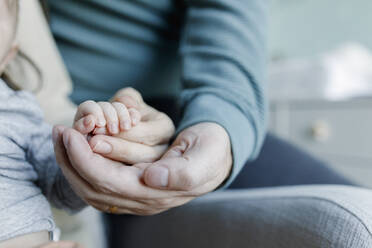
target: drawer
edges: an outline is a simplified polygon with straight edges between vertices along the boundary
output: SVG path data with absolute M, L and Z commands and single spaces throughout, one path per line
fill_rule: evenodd
M 339 155 L 345 157 L 349 157 L 372 158 L 372 108 L 340 108 L 327 106 L 326 108 L 309 109 L 291 109 L 289 117 L 288 135 L 288 139 L 294 143 L 316 154 L 322 154 Z

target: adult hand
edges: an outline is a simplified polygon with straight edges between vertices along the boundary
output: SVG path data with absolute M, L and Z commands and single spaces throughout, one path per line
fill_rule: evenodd
M 217 124 L 211 123 L 201 123 L 186 129 L 180 134 L 165 155 L 158 162 L 136 164 L 132 166 L 126 166 L 119 162 L 108 159 L 93 152 L 84 137 L 75 130 L 55 126 L 53 134 L 57 159 L 64 174 L 77 194 L 89 204 L 99 210 L 119 214 L 152 215 L 186 203 L 194 198 L 214 190 L 224 181 L 229 174 L 232 164 L 232 158 L 229 138 L 225 130 Z
M 140 93 L 132 88 L 124 88 L 117 93 L 112 99 L 111 101 L 116 101 L 124 103 L 126 106 L 135 108 L 141 113 L 141 121 L 134 127 L 128 131 L 119 134 L 114 136 L 102 135 L 95 135 L 89 142 L 94 152 L 98 153 L 108 158 L 128 164 L 132 164 L 142 162 L 152 162 L 158 160 L 164 153 L 168 147 L 168 143 L 170 139 L 174 134 L 175 128 L 171 119 L 165 114 L 158 111 L 145 103 Z
M 145 184 L 154 188 L 183 191 L 186 194 L 197 196 L 210 192 L 220 185 L 226 178 L 229 174 L 232 164 L 232 157 L 230 141 L 227 133 L 220 125 L 213 123 L 202 123 L 190 127 L 179 134 L 177 138 L 170 148 L 162 158 L 162 159 L 147 166 L 143 176 Z
M 60 242 L 50 242 L 41 246 L 35 248 L 84 248 L 78 244 L 74 242 L 66 241 L 62 241 Z

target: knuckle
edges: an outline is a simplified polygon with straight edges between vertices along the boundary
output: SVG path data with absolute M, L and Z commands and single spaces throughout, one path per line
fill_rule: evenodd
M 127 87 L 120 89 L 117 93 L 117 94 L 115 95 L 120 96 L 127 93 L 129 90 L 134 89 L 131 87 Z
M 169 117 L 164 113 L 162 112 L 158 112 L 157 117 L 156 119 L 161 120 L 168 120 Z
M 164 113 L 160 113 L 158 117 L 163 123 L 162 128 L 163 126 L 164 134 L 165 138 L 170 139 L 171 135 L 172 137 L 175 131 L 175 126 L 172 120 Z
M 106 102 L 101 101 L 97 103 L 100 105 L 103 109 L 104 107 L 104 110 L 106 110 L 110 108 L 112 106 Z
M 167 125 L 171 134 L 172 136 L 175 131 L 175 126 L 172 120 L 166 115 Z
M 130 147 L 127 146 L 123 143 L 120 148 L 120 150 L 117 150 L 112 153 L 115 153 L 119 158 L 120 159 L 125 160 L 127 159 L 133 154 Z
M 123 107 L 123 105 L 126 106 L 120 102 L 114 101 L 116 102 L 112 102 L 111 105 L 113 105 L 115 107 Z
M 140 93 L 132 87 L 127 87 L 123 89 L 122 93 L 126 94 L 135 95 L 140 95 Z

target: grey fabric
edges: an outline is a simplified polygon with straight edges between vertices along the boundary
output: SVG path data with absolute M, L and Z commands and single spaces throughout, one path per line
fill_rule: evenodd
M 254 190 L 239 190 L 218 192 L 199 199 L 187 205 L 156 216 L 149 217 L 119 216 L 111 218 L 113 235 L 116 239 L 111 241 L 121 245 L 112 247 L 180 247 L 213 247 L 217 248 L 222 247 L 285 248 L 318 247 L 357 248 L 372 247 L 372 194 L 370 190 L 345 186 L 297 186 L 295 187 L 284 187 Z M 125 226 L 116 226 L 115 222 L 119 223 L 121 218 L 125 219 Z
M 55 206 L 66 210 L 75 211 L 85 207 L 85 203 L 74 193 L 59 168 L 55 159 L 51 135 L 51 127 L 43 121 L 41 110 L 32 95 L 24 91 L 15 92 L 8 88 L 0 78 L 0 241 L 9 239 L 19 235 L 42 231 L 52 231 L 55 227 L 48 201 Z

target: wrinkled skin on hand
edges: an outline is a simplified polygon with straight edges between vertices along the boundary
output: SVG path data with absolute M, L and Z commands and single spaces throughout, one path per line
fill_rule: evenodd
M 64 174 L 77 194 L 89 204 L 101 211 L 110 212 L 110 208 L 115 205 L 115 214 L 153 215 L 184 204 L 197 197 L 212 191 L 218 187 L 229 175 L 232 165 L 232 159 L 229 136 L 222 127 L 214 123 L 201 123 L 190 127 L 181 132 L 165 154 L 159 160 L 149 163 L 136 163 L 131 166 L 127 166 L 121 162 L 115 161 L 93 152 L 83 135 L 72 129 L 61 127 L 54 127 L 55 150 L 57 159 Z

